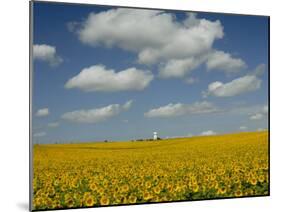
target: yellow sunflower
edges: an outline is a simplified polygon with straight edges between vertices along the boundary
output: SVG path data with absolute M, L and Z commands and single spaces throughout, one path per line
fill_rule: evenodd
M 91 207 L 92 206 L 95 204 L 96 204 L 96 202 L 94 198 L 92 197 L 94 196 L 87 196 L 84 201 L 84 203 L 87 207 Z
M 106 196 L 102 196 L 100 200 L 100 204 L 103 205 L 109 205 L 110 201 L 108 197 Z
M 137 197 L 133 195 L 130 195 L 128 201 L 129 199 L 129 203 L 133 203 L 131 204 L 136 203 L 137 199 Z
M 143 195 L 143 199 L 147 201 L 148 200 L 152 199 L 152 195 L 148 192 L 145 192 Z

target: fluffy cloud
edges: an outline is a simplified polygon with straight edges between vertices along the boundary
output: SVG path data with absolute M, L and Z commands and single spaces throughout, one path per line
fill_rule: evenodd
M 259 76 L 263 75 L 266 69 L 266 65 L 265 64 L 261 64 L 259 65 L 258 65 L 252 73 L 254 75 Z
M 159 67 L 159 75 L 164 78 L 173 77 L 181 77 L 196 68 L 201 64 L 206 61 L 208 53 L 212 51 L 213 42 L 224 37 L 223 26 L 219 20 L 213 21 L 205 19 L 198 19 L 195 13 L 186 13 L 184 20 L 180 21 L 171 13 L 158 10 L 151 10 L 122 8 L 120 9 L 113 9 L 96 13 L 90 13 L 87 19 L 81 23 L 74 22 L 74 24 L 70 23 L 71 27 L 71 31 L 76 31 L 81 42 L 91 46 L 104 46 L 108 48 L 117 47 L 137 54 L 137 61 L 142 64 L 161 64 Z M 227 61 L 236 62 L 240 59 L 233 59 L 229 56 Z
M 100 108 L 96 108 L 88 110 L 78 110 L 70 112 L 68 112 L 62 115 L 63 119 L 68 121 L 80 123 L 85 123 L 94 124 L 96 123 L 105 121 L 119 114 L 123 111 L 129 110 L 132 105 L 132 101 L 131 100 L 122 105 L 118 104 L 114 104 L 110 105 Z
M 47 108 L 41 108 L 43 109 L 39 109 L 36 113 L 35 115 L 39 117 L 43 117 L 49 115 L 49 109 Z
M 47 62 L 52 66 L 56 66 L 63 62 L 63 59 L 56 54 L 56 47 L 44 44 L 38 45 L 40 44 L 35 44 L 33 47 L 33 56 L 35 60 L 39 60 Z
M 163 78 L 169 78 L 173 77 L 176 78 L 180 78 L 189 74 L 194 70 L 204 63 L 206 63 L 207 71 L 214 70 L 224 71 L 223 72 L 228 75 L 239 72 L 247 67 L 246 63 L 242 59 L 238 58 L 234 58 L 228 53 L 221 51 L 212 51 L 211 53 L 207 52 L 199 56 L 191 56 L 186 58 L 180 59 L 172 59 L 168 60 L 161 65 L 159 69 L 159 76 Z
M 33 136 L 36 137 L 42 137 L 46 136 L 46 132 L 37 132 L 39 133 L 34 133 Z
M 246 64 L 243 60 L 238 58 L 234 58 L 228 53 L 226 53 L 222 51 L 213 51 L 213 52 L 209 54 L 206 64 L 207 70 L 218 70 L 223 71 L 228 74 L 240 72 L 239 71 L 242 69 L 246 68 Z
M 138 53 L 138 59 L 140 63 L 149 64 L 155 63 L 160 59 L 180 58 L 197 55 L 210 49 L 215 39 L 223 38 L 223 27 L 219 21 L 209 21 L 205 19 L 197 20 L 194 14 L 189 16 L 182 22 L 177 21 L 172 14 L 157 10 L 131 9 L 112 9 L 98 13 L 91 13 L 78 31 L 79 38 L 84 43 L 94 46 L 101 44 L 110 47 L 116 46 L 122 49 Z M 193 24 L 187 24 L 190 16 Z
M 208 131 L 204 131 L 199 135 L 206 136 L 216 135 L 217 133 L 211 130 L 206 130 Z
M 259 120 L 263 118 L 264 117 L 263 114 L 259 113 L 252 115 L 250 117 L 251 120 Z
M 206 101 L 202 101 L 204 102 L 196 102 L 192 104 L 184 104 L 180 103 L 174 104 L 171 103 L 167 105 L 159 107 L 159 108 L 152 109 L 145 113 L 144 115 L 149 118 L 160 117 L 166 118 L 191 114 L 196 114 L 209 113 L 218 112 L 219 110 L 218 108 L 211 103 Z
M 200 80 L 198 78 L 190 77 L 188 78 L 187 78 L 183 81 L 190 85 L 198 82 Z
M 123 109 L 127 110 L 130 109 L 133 103 L 133 100 L 131 100 L 127 101 L 123 106 L 122 105 Z
M 77 88 L 87 92 L 93 91 L 97 91 L 112 92 L 116 91 L 137 90 L 142 90 L 147 87 L 154 78 L 151 72 L 137 69 L 135 68 L 130 68 L 123 70 L 119 72 L 115 72 L 115 70 L 111 69 L 106 69 L 106 67 L 102 65 L 95 65 L 90 67 L 83 69 L 79 74 L 68 80 L 66 84 L 65 83 L 65 88 Z
M 59 123 L 57 122 L 51 122 L 53 123 L 48 123 L 48 127 L 55 128 L 59 126 Z
M 268 115 L 268 106 L 266 105 L 264 106 L 260 109 L 260 110 L 255 113 L 250 115 L 250 120 L 260 120 L 267 117 Z
M 190 58 L 180 59 L 172 59 L 165 63 L 159 70 L 159 76 L 163 78 L 172 78 L 170 77 L 178 78 L 182 77 L 186 75 L 187 75 L 201 64 L 202 64 L 203 58 L 189 57 Z
M 263 131 L 267 131 L 269 129 L 265 128 L 258 128 L 257 131 L 259 132 Z
M 249 129 L 245 126 L 240 126 L 239 129 L 242 130 L 246 130 Z
M 218 81 L 209 84 L 208 89 L 207 91 L 203 92 L 203 96 L 205 97 L 209 95 L 215 96 L 218 97 L 229 97 L 239 95 L 245 93 L 254 91 L 260 88 L 262 82 L 257 76 L 253 75 L 247 75 L 233 80 L 227 83 L 225 83 Z

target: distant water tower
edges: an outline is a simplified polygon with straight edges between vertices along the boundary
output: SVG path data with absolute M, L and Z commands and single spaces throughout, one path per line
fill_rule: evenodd
M 157 132 L 154 132 L 153 135 L 153 140 L 157 140 L 158 138 Z

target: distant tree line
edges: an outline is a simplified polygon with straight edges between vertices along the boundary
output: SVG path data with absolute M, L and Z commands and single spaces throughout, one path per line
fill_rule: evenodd
M 154 141 L 154 139 L 150 138 L 148 139 L 135 139 L 131 140 L 132 142 L 139 141 Z M 105 140 L 102 142 L 107 143 L 109 142 L 109 140 Z M 162 138 L 158 137 L 157 140 L 162 140 Z
M 131 140 L 132 142 L 137 141 L 154 141 L 154 139 L 150 138 L 148 139 L 139 139 Z M 157 139 L 158 140 L 162 140 L 159 136 Z

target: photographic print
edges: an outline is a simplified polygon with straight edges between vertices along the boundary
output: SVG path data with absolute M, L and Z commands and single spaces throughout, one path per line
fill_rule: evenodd
M 31 88 L 31 171 L 31 210 L 44 210 L 185 201 L 264 196 L 269 196 L 269 17 L 261 16 L 124 7 L 34 1 L 30 3 L 31 19 L 30 23 L 31 33 L 31 74 L 30 78 Z

